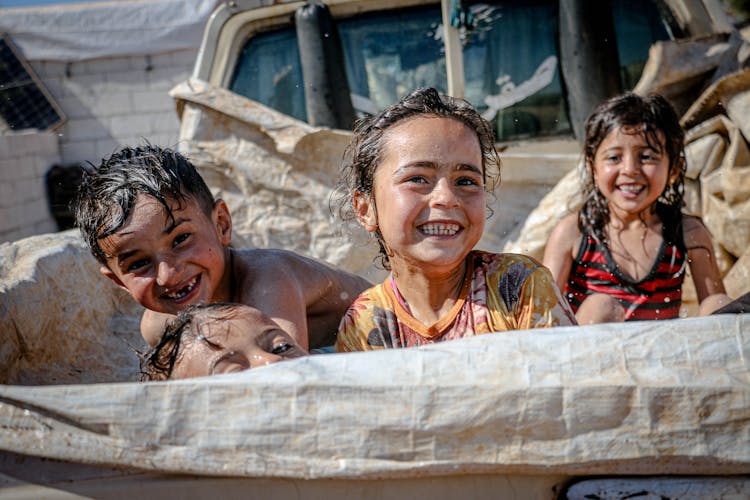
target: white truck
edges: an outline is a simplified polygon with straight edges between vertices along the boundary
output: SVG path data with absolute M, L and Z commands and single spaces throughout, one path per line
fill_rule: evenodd
M 138 352 L 145 347 L 137 329 L 140 310 L 127 295 L 103 280 L 78 234 L 71 231 L 33 237 L 0 246 L 0 498 L 119 498 L 123 496 L 213 498 L 539 498 L 750 498 L 750 316 L 738 315 L 553 329 L 481 336 L 418 349 L 312 356 L 234 375 L 155 383 L 138 383 Z M 495 126 L 503 161 L 503 182 L 482 247 L 501 250 L 544 238 L 530 221 L 545 204 L 554 212 L 543 216 L 542 228 L 566 209 L 545 196 L 561 179 L 569 181 L 578 160 L 577 126 L 596 99 L 614 91 L 652 89 L 668 94 L 694 130 L 692 157 L 701 168 L 691 173 L 692 209 L 733 210 L 729 219 L 741 222 L 747 196 L 723 197 L 720 179 L 741 179 L 747 153 L 745 45 L 716 0 L 517 1 L 331 0 L 324 3 L 259 0 L 222 1 L 208 22 L 193 77 L 172 90 L 182 122 L 180 148 L 196 160 L 212 188 L 229 203 L 236 221 L 237 245 L 284 247 L 323 258 L 376 280 L 383 274 L 371 264 L 376 253 L 333 220 L 327 204 L 352 119 L 382 108 L 415 86 L 432 86 L 474 102 Z M 722 240 L 729 262 L 740 261 L 748 243 L 740 228 Z M 721 101 L 721 116 L 711 115 Z

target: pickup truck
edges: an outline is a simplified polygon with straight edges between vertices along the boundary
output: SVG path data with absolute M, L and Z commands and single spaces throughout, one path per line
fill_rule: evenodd
M 750 318 L 745 314 L 566 328 L 482 336 L 417 349 L 310 356 L 243 373 L 192 380 L 138 383 L 138 354 L 145 347 L 137 329 L 140 310 L 126 294 L 105 282 L 76 232 L 35 236 L 0 246 L 0 332 L 0 498 L 112 498 L 124 495 L 248 498 L 391 498 L 395 497 L 549 499 L 600 498 L 750 498 Z M 538 206 L 552 206 L 543 223 L 562 212 L 565 203 L 547 198 L 569 183 L 578 161 L 578 124 L 599 95 L 636 88 L 660 90 L 680 105 L 697 145 L 691 153 L 706 174 L 691 172 L 698 198 L 691 199 L 695 210 L 729 202 L 718 179 L 742 174 L 745 149 L 743 42 L 716 0 L 518 1 L 331 0 L 323 3 L 261 0 L 233 0 L 220 3 L 207 24 L 193 77 L 172 89 L 181 121 L 180 148 L 194 159 L 214 191 L 228 201 L 234 217 L 238 245 L 283 247 L 320 257 L 375 280 L 383 275 L 373 264 L 375 250 L 332 217 L 328 204 L 352 120 L 380 109 L 415 86 L 431 86 L 474 102 L 494 125 L 503 163 L 503 181 L 482 246 L 490 251 L 525 242 Z M 728 253 L 742 254 L 748 245 L 738 230 L 723 240 Z M 737 208 L 748 199 L 733 191 Z

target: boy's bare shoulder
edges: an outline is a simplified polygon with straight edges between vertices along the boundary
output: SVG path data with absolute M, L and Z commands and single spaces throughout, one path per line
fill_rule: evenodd
M 342 288 L 350 292 L 357 290 L 357 294 L 363 289 L 369 287 L 370 283 L 362 277 L 321 260 L 301 255 L 292 251 L 279 249 L 243 249 L 234 251 L 236 256 L 234 266 L 235 275 L 239 281 L 248 285 L 252 288 L 262 285 L 264 289 L 268 290 L 268 282 L 263 283 L 265 279 L 272 279 L 275 287 L 297 286 L 307 289 L 306 295 L 311 294 L 316 295 L 314 291 L 319 289 Z
M 292 251 L 280 249 L 273 249 L 257 248 L 255 249 L 245 249 L 233 250 L 237 258 L 235 261 L 235 270 L 239 270 L 246 269 L 251 270 L 255 273 L 265 273 L 276 274 L 291 270 L 331 270 L 339 272 L 345 272 L 323 261 L 301 255 Z M 276 266 L 286 266 L 281 268 Z

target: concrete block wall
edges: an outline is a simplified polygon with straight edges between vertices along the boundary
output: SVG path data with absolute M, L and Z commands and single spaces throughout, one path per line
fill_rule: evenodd
M 0 242 L 12 241 L 29 236 L 58 230 L 49 210 L 44 183 L 45 172 L 54 164 L 98 163 L 121 146 L 142 144 L 144 139 L 161 146 L 178 147 L 179 123 L 173 99 L 167 94 L 176 84 L 190 77 L 198 51 L 191 49 L 146 56 L 120 57 L 77 62 L 28 61 L 68 118 L 67 122 L 54 132 L 0 135 Z
M 57 134 L 53 133 L 24 133 L 11 135 L 0 135 L 0 243 L 13 241 L 32 235 L 56 231 L 57 225 L 52 216 L 48 204 L 45 183 L 45 175 L 51 166 L 60 162 Z
M 141 144 L 145 138 L 153 144 L 176 147 L 179 135 L 179 123 L 173 99 L 167 94 L 172 87 L 190 76 L 198 51 L 192 49 L 145 56 L 120 57 L 77 62 L 60 62 L 30 61 L 32 66 L 67 116 L 68 122 L 58 131 L 62 163 L 90 162 L 96 164 L 121 146 Z

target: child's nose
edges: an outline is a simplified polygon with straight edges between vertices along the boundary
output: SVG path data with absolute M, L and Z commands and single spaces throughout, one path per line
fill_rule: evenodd
M 251 368 L 255 368 L 272 364 L 280 361 L 283 359 L 281 356 L 266 351 L 260 350 L 252 355 L 250 362 Z
M 437 183 L 432 193 L 432 206 L 453 207 L 458 206 L 458 199 L 450 181 L 446 179 L 440 179 Z
M 176 263 L 173 260 L 165 259 L 158 262 L 157 275 L 157 282 L 159 286 L 168 287 L 176 284 L 179 280 L 179 274 Z
M 640 163 L 639 158 L 629 155 L 624 158 L 623 163 L 623 170 L 628 173 L 636 173 L 640 171 Z

